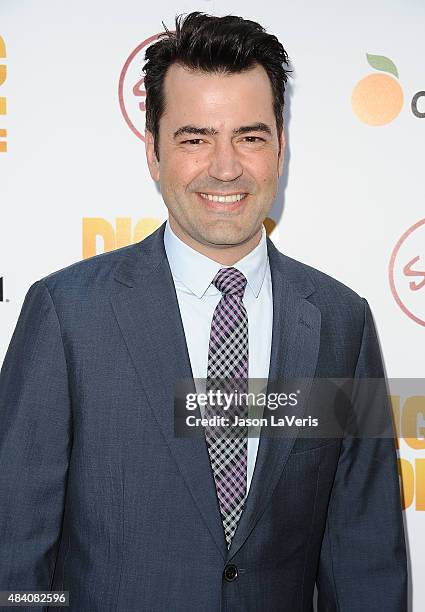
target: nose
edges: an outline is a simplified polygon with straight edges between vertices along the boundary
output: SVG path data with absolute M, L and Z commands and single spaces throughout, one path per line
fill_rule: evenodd
M 213 178 L 223 181 L 232 181 L 240 177 L 244 171 L 232 142 L 221 143 L 217 143 L 211 155 L 209 167 L 209 175 Z

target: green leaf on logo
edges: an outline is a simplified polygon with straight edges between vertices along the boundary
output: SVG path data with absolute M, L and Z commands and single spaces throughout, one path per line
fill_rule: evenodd
M 369 54 L 366 54 L 367 60 L 370 66 L 377 70 L 387 72 L 393 75 L 397 78 L 399 78 L 398 70 L 392 60 L 385 56 Z

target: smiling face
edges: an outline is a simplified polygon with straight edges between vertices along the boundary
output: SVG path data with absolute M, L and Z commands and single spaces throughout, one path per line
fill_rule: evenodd
M 245 72 L 234 74 L 217 74 L 188 69 L 174 63 L 168 70 L 164 80 L 165 110 L 160 120 L 159 135 L 159 161 L 155 155 L 153 138 L 151 132 L 146 132 L 146 151 L 151 177 L 159 182 L 164 201 L 168 209 L 170 225 L 177 236 L 196 250 L 225 265 L 232 265 L 256 247 L 261 237 L 261 226 L 271 208 L 277 192 L 278 179 L 282 171 L 284 142 L 283 132 L 278 135 L 273 107 L 272 88 L 266 72 L 260 64 Z

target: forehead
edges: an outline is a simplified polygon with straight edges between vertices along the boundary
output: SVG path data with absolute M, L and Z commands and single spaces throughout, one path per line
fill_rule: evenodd
M 273 97 L 270 80 L 264 68 L 260 65 L 256 65 L 252 68 L 243 72 L 234 74 L 224 73 L 209 73 L 202 71 L 189 69 L 174 63 L 167 71 L 164 82 L 165 106 L 164 113 L 161 119 L 161 124 L 170 129 L 186 124 L 206 125 L 214 127 L 227 127 L 232 128 L 255 122 L 261 122 L 274 125 Z

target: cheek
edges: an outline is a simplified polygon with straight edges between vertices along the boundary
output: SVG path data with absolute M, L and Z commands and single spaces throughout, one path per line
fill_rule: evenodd
M 162 177 L 171 189 L 177 189 L 188 186 L 198 175 L 203 167 L 203 162 L 199 157 L 193 156 L 189 158 L 180 156 L 172 160 L 168 160 L 167 164 L 162 169 Z
M 278 178 L 277 170 L 277 166 L 263 165 L 257 165 L 252 168 L 252 174 L 258 186 L 262 189 L 273 189 Z
M 276 153 L 271 151 L 261 153 L 261 155 L 246 157 L 243 164 L 245 168 L 262 188 L 269 186 L 267 185 L 273 186 L 278 177 L 278 161 Z

